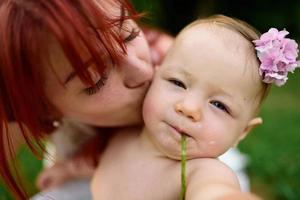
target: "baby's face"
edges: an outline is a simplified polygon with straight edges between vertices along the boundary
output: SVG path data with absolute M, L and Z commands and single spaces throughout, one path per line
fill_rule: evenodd
M 247 51 L 250 44 L 240 35 L 224 28 L 215 28 L 213 30 L 205 25 L 196 25 L 184 31 L 179 35 L 161 67 L 157 71 L 144 103 L 143 113 L 146 128 L 152 141 L 160 151 L 169 157 L 175 159 L 180 159 L 180 142 L 182 134 L 187 135 L 187 158 L 206 157 L 216 157 L 222 154 L 228 149 L 239 141 L 248 131 L 250 127 L 249 124 L 253 124 L 254 111 L 258 103 L 256 99 L 258 97 L 261 83 L 254 54 Z

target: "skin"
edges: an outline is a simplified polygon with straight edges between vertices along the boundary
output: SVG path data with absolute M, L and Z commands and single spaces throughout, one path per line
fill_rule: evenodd
M 255 116 L 258 105 L 257 98 L 262 85 L 257 69 L 255 55 L 249 55 L 249 42 L 238 34 L 222 27 L 205 24 L 199 24 L 188 28 L 179 34 L 162 65 L 157 71 L 144 101 L 143 112 L 145 126 L 142 130 L 138 128 L 118 131 L 111 139 L 106 149 L 101 156 L 100 163 L 93 178 L 91 187 L 94 199 L 141 199 L 178 199 L 180 190 L 180 147 L 181 134 L 187 134 L 187 161 L 186 165 L 187 189 L 186 200 L 201 199 L 213 200 L 218 199 L 258 199 L 256 196 L 242 193 L 235 175 L 230 168 L 215 158 L 223 153 L 240 140 L 255 126 L 261 123 L 261 118 Z
M 53 67 L 59 78 L 53 73 L 50 73 L 51 69 L 46 69 L 45 84 L 46 93 L 51 101 L 63 114 L 67 118 L 97 126 L 120 126 L 136 124 L 141 122 L 141 108 L 145 93 L 153 76 L 153 69 L 151 61 L 150 52 L 148 44 L 143 33 L 141 31 L 135 38 L 127 43 L 127 54 L 120 64 L 120 66 L 109 66 L 105 72 L 105 77 L 97 73 L 94 66 L 90 66 L 89 70 L 96 84 L 99 81 L 103 83 L 100 89 L 95 89 L 96 92 L 91 95 L 84 91 L 89 87 L 82 83 L 80 79 L 76 76 L 63 86 L 60 81 L 64 82 L 72 71 L 70 64 L 62 53 L 61 49 L 56 46 L 53 47 L 51 58 Z M 127 20 L 126 27 L 129 29 L 138 29 L 136 23 L 131 20 Z M 128 37 L 130 33 L 123 31 L 124 38 Z M 83 55 L 86 57 L 83 50 Z
M 169 157 L 175 159 L 180 159 L 180 142 L 182 133 L 187 135 L 187 146 L 188 158 L 211 157 L 215 157 L 219 156 L 245 136 L 253 126 L 261 123 L 261 119 L 254 116 L 254 112 L 258 105 L 256 98 L 259 93 L 261 86 L 261 81 L 257 71 L 257 64 L 255 60 L 255 56 L 249 57 L 249 53 L 248 48 L 250 44 L 240 35 L 224 28 L 201 24 L 187 29 L 180 34 L 167 56 L 161 67 L 157 72 L 144 102 L 144 119 L 146 126 L 146 130 L 149 134 L 152 141 L 157 147 L 161 151 Z

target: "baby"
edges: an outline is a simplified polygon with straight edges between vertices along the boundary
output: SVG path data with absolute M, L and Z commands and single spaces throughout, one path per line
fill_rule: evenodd
M 262 119 L 257 116 L 262 102 L 268 92 L 272 82 L 281 85 L 286 81 L 287 72 L 296 69 L 297 45 L 294 40 L 283 38 L 288 32 L 272 29 L 259 40 L 259 36 L 253 28 L 245 23 L 225 16 L 214 16 L 209 18 L 195 21 L 180 32 L 161 66 L 157 70 L 144 102 L 143 111 L 145 125 L 142 129 L 133 127 L 125 131 L 116 132 L 109 142 L 101 157 L 99 165 L 92 182 L 92 192 L 95 200 L 107 199 L 116 200 L 170 200 L 179 199 L 181 188 L 181 137 L 186 135 L 186 199 L 257 199 L 253 195 L 241 193 L 238 181 L 234 173 L 224 164 L 216 158 L 243 139 L 253 127 L 262 123 Z M 277 43 L 271 39 L 285 40 L 285 51 L 289 51 L 286 55 L 287 62 L 283 61 L 276 65 L 269 66 L 272 59 L 267 60 L 267 48 L 274 44 L 273 51 Z M 255 45 L 258 52 L 258 58 L 255 49 Z M 274 66 L 279 68 L 274 71 Z M 288 70 L 282 68 L 286 66 Z

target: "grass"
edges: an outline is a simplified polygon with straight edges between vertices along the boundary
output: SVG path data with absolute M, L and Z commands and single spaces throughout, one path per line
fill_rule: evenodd
M 240 144 L 240 149 L 249 155 L 250 159 L 248 170 L 252 184 L 251 184 L 254 191 L 266 199 L 283 200 L 285 199 L 292 200 L 300 199 L 300 178 L 300 153 L 300 121 L 300 92 L 299 88 L 300 82 L 300 74 L 298 69 L 298 72 L 291 76 L 286 85 L 280 88 L 272 88 L 272 91 L 263 108 L 261 114 L 264 120 L 264 124 L 253 131 L 246 140 Z
M 17 155 L 18 161 L 18 167 L 21 166 L 21 172 L 23 176 L 22 179 L 24 185 L 29 195 L 32 195 L 39 191 L 37 189 L 35 186 L 35 181 L 37 176 L 39 172 L 42 168 L 42 161 L 37 159 L 32 153 L 29 149 L 24 146 L 23 145 Z M 11 195 L 7 190 L 2 181 L 0 179 L 0 200 L 13 200 L 12 196 Z

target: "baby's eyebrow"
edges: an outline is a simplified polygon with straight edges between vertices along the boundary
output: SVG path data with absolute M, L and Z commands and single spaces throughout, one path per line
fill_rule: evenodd
M 175 73 L 173 72 L 178 73 L 184 75 L 185 77 L 189 79 L 193 79 L 194 76 L 189 71 L 185 70 L 185 68 L 180 66 L 172 65 L 173 66 L 168 66 L 168 67 L 165 71 L 168 73 Z
M 180 71 L 180 73 L 184 74 L 187 78 L 191 79 L 195 76 L 191 75 L 193 74 L 181 68 Z

